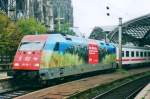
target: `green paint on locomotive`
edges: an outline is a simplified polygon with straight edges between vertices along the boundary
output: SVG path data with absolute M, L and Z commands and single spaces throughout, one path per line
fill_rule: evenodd
M 41 64 L 43 68 L 47 68 L 58 67 L 71 66 L 75 66 L 83 64 L 84 62 L 82 58 L 80 58 L 78 54 L 74 54 L 66 53 L 62 54 L 58 52 L 54 52 L 50 54 L 45 53 L 43 58 L 45 58 L 41 60 L 44 60 L 42 62 L 44 63 Z
M 41 61 L 40 68 L 48 68 L 59 67 L 63 67 L 80 66 L 86 64 L 88 64 L 88 48 L 87 50 L 86 46 L 82 46 L 81 48 L 76 48 L 72 46 L 73 47 L 71 47 L 67 49 L 66 49 L 64 53 L 62 53 L 58 51 L 43 51 Z M 99 63 L 102 64 L 110 64 L 115 62 L 116 58 L 116 54 L 114 53 L 109 53 L 106 49 L 100 48 L 99 49 Z
M 115 62 L 116 60 L 116 54 L 110 54 L 106 55 L 102 62 L 104 64 L 110 64 Z

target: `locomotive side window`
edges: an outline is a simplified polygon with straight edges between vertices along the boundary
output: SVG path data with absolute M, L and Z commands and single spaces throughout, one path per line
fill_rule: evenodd
M 147 55 L 146 50 L 144 53 L 144 57 L 148 56 Z
M 147 57 L 149 57 L 149 52 L 147 50 Z
M 122 51 L 122 57 L 124 57 L 124 51 Z
M 150 57 L 150 52 L 148 52 L 148 56 Z
M 140 52 L 140 56 L 143 57 L 143 52 Z
M 104 43 L 99 43 L 102 45 L 104 45 Z
M 136 57 L 139 57 L 139 53 L 140 52 L 136 51 Z
M 56 42 L 56 44 L 54 48 L 54 51 L 58 51 L 59 49 L 59 42 Z
M 131 52 L 131 57 L 134 57 L 134 51 Z
M 126 57 L 129 57 L 129 51 L 126 51 Z

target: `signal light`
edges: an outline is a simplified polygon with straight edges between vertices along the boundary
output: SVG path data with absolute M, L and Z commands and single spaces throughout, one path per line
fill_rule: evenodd
M 39 67 L 41 65 L 37 63 L 35 64 L 34 65 L 34 66 Z
M 106 9 L 109 10 L 109 6 L 106 6 Z
M 110 16 L 110 13 L 107 13 L 107 16 Z
M 14 63 L 14 66 L 19 66 L 19 63 Z
M 109 10 L 110 9 L 109 6 L 106 6 L 106 9 Z M 107 16 L 110 16 L 110 13 L 107 13 Z

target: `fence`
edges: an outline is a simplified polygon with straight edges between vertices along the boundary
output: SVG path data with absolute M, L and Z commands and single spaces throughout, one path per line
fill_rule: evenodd
M 0 54 L 0 71 L 6 71 L 11 69 L 12 59 L 13 61 L 13 55 L 7 54 Z

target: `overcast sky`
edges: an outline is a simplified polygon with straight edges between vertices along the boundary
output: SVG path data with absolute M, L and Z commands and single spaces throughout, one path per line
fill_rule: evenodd
M 79 30 L 83 33 L 88 36 L 92 29 L 96 26 L 105 26 L 118 25 L 118 17 L 122 17 L 123 18 L 123 22 L 130 20 L 137 17 L 142 16 L 146 14 L 150 13 L 150 0 L 71 0 L 73 1 L 74 15 L 74 25 L 75 27 L 79 27 Z M 106 6 L 108 6 L 111 8 L 108 10 L 106 10 Z M 110 16 L 107 16 L 106 13 L 109 12 L 110 14 Z

